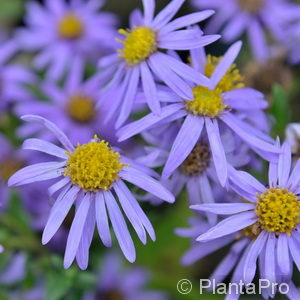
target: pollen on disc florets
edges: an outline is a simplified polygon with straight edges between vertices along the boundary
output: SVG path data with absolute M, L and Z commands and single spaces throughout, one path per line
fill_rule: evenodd
M 145 60 L 152 54 L 157 51 L 157 46 L 156 33 L 150 27 L 144 26 L 135 26 L 133 30 L 129 31 L 129 30 L 120 29 L 118 33 L 125 35 L 124 41 L 122 41 L 123 45 L 123 49 L 119 49 L 119 56 L 125 60 L 127 64 L 132 66 L 136 65 Z
M 211 153 L 207 145 L 199 142 L 196 145 L 192 151 L 181 165 L 180 170 L 184 175 L 189 176 L 197 176 L 203 174 L 210 164 Z
M 263 4 L 264 0 L 238 0 L 239 5 L 241 8 L 242 9 L 250 13 L 254 14 L 258 13 L 261 8 Z
M 112 150 L 107 142 L 103 140 L 99 140 L 97 136 L 95 136 L 92 142 L 82 145 L 79 144 L 73 153 L 67 153 L 69 156 L 64 173 L 64 175 L 69 177 L 74 185 L 77 185 L 86 191 L 108 190 L 114 181 L 118 179 L 119 173 L 125 165 L 120 162 L 120 154 Z
M 220 81 L 217 86 L 217 90 L 218 88 L 221 93 L 229 91 L 236 89 L 245 87 L 244 80 L 244 79 L 241 75 L 238 68 L 237 69 L 236 64 L 232 64 L 228 71 L 226 73 Z M 217 57 L 209 55 L 207 57 L 207 62 L 205 66 L 205 74 L 207 77 L 211 77 L 215 69 L 219 63 L 221 61 L 222 57 Z
M 69 13 L 62 17 L 63 18 L 59 21 L 58 28 L 58 34 L 63 38 L 70 39 L 74 39 L 78 38 L 82 35 L 84 30 L 84 26 L 80 18 L 73 13 Z
M 220 91 L 218 89 L 212 90 L 206 87 L 202 86 L 197 86 L 192 89 L 194 99 L 186 102 L 186 110 L 191 113 L 195 115 L 204 116 L 208 117 L 213 118 L 219 115 L 227 106 L 223 104 L 222 96 Z
M 93 100 L 85 95 L 78 94 L 73 96 L 72 96 L 68 102 L 67 106 L 67 110 L 70 117 L 75 121 L 79 123 L 88 123 L 94 119 L 96 112 L 95 108 L 95 104 Z
M 297 226 L 300 221 L 300 203 L 297 196 L 291 192 L 287 189 L 281 188 L 270 188 L 258 196 L 257 203 L 255 211 L 258 217 L 258 223 L 262 229 L 270 232 L 281 233 L 285 233 L 290 234 Z

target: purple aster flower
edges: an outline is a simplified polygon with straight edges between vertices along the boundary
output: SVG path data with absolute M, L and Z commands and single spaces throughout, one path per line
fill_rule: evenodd
M 195 70 L 201 71 L 210 76 L 210 82 L 208 86 L 200 85 L 194 85 L 186 88 L 195 95 L 193 100 L 186 100 L 181 97 L 174 94 L 170 95 L 165 92 L 161 95 L 161 101 L 168 103 L 163 108 L 160 116 L 151 113 L 143 118 L 125 126 L 119 130 L 120 141 L 123 141 L 149 128 L 176 121 L 182 120 L 182 126 L 174 142 L 163 172 L 163 177 L 169 177 L 184 161 L 195 146 L 203 132 L 208 134 L 207 135 L 212 157 L 220 183 L 224 186 L 226 184 L 228 171 L 225 151 L 220 136 L 220 126 L 224 126 L 229 128 L 252 149 L 267 160 L 273 160 L 277 158 L 280 151 L 273 143 L 275 142 L 266 134 L 251 124 L 253 122 L 247 122 L 240 118 L 240 113 L 249 119 L 250 114 L 257 115 L 259 120 L 264 120 L 263 111 L 268 105 L 262 94 L 255 90 L 244 87 L 241 76 L 233 63 L 239 52 L 241 47 L 241 43 L 237 41 L 226 53 L 222 58 L 209 57 L 207 61 L 205 70 L 203 72 L 203 49 L 198 49 L 191 52 L 192 62 L 194 66 Z M 255 120 L 252 116 L 251 120 L 255 122 Z
M 156 291 L 150 291 L 145 289 L 145 286 L 149 280 L 149 274 L 145 269 L 136 267 L 125 269 L 119 256 L 114 253 L 109 253 L 104 259 L 102 263 L 97 286 L 93 292 L 88 292 L 84 294 L 83 300 L 102 300 L 111 299 L 134 300 L 144 299 L 147 300 L 163 300 L 167 299 L 164 293 Z
M 65 132 L 74 144 L 78 142 L 83 143 L 88 142 L 95 132 L 111 143 L 115 145 L 117 141 L 114 132 L 112 123 L 104 124 L 103 119 L 107 112 L 103 108 L 99 109 L 96 106 L 96 102 L 99 96 L 99 87 L 105 80 L 102 74 L 93 76 L 84 81 L 84 72 L 82 62 L 76 61 L 71 67 L 70 72 L 66 78 L 62 87 L 57 83 L 47 80 L 41 83 L 41 92 L 49 101 L 39 101 L 35 100 L 27 101 L 20 101 L 16 107 L 15 111 L 20 116 L 27 114 L 35 114 L 46 118 L 55 123 L 59 128 Z M 41 131 L 41 127 L 35 123 L 29 123 L 21 126 L 18 130 L 18 135 L 22 138 L 37 135 L 41 138 L 48 140 L 55 137 L 47 132 Z M 115 96 L 112 93 L 111 97 Z
M 214 239 L 204 243 L 200 243 L 196 241 L 196 238 L 209 230 L 211 226 L 200 218 L 191 218 L 189 221 L 190 227 L 176 229 L 176 234 L 182 237 L 191 239 L 192 243 L 191 248 L 182 256 L 181 263 L 186 266 L 190 265 L 221 249 L 228 248 L 228 252 L 212 273 L 209 279 L 212 281 L 214 280 L 216 284 L 221 283 L 232 273 L 230 283 L 239 283 L 243 277 L 244 265 L 245 261 L 250 250 L 254 245 L 257 233 L 257 226 L 250 226 L 231 234 Z M 291 280 L 284 280 L 277 276 L 277 283 L 288 282 L 289 288 L 288 298 L 292 300 L 300 298 L 300 293 Z M 263 276 L 268 273 L 267 270 L 268 266 L 263 262 L 266 258 L 266 252 L 267 248 L 265 247 L 261 252 L 259 256 L 260 264 L 260 279 L 268 279 Z M 233 289 L 231 294 L 228 294 L 225 299 L 230 300 L 239 299 L 239 291 Z M 266 288 L 262 290 L 263 298 L 267 299 L 275 296 Z
M 22 49 L 32 51 L 39 51 L 33 62 L 34 66 L 38 69 L 43 69 L 47 68 L 47 76 L 54 80 L 60 79 L 69 66 L 79 58 L 89 61 L 93 61 L 99 58 L 99 54 L 104 54 L 109 50 L 114 48 L 114 31 L 116 23 L 116 18 L 112 14 L 98 11 L 104 4 L 104 0 L 72 0 L 68 3 L 64 0 L 46 0 L 45 7 L 39 4 L 31 1 L 27 4 L 27 14 L 25 21 L 28 27 L 18 31 L 17 38 Z
M 174 196 L 151 176 L 158 176 L 155 172 L 128 159 L 110 147 L 108 143 L 103 140 L 99 140 L 97 136 L 90 142 L 83 145 L 79 144 L 75 147 L 61 130 L 51 122 L 39 116 L 28 115 L 21 118 L 26 121 L 35 122 L 43 125 L 55 135 L 64 148 L 59 147 L 51 143 L 38 139 L 29 139 L 24 142 L 24 149 L 36 150 L 54 156 L 59 160 L 28 166 L 14 174 L 9 180 L 9 186 L 16 186 L 53 179 L 58 179 L 56 183 L 49 188 L 49 193 L 52 197 L 56 192 L 60 191 L 57 199 L 52 208 L 43 233 L 42 243 L 46 244 L 50 241 L 57 231 L 73 205 L 77 207 L 69 234 L 65 254 L 64 267 L 68 269 L 76 257 L 79 267 L 83 269 L 87 268 L 89 250 L 96 223 L 101 240 L 105 246 L 111 246 L 112 243 L 108 220 L 110 220 L 120 246 L 126 258 L 132 263 L 135 259 L 135 248 L 120 207 L 121 205 L 123 211 L 137 233 L 141 241 L 146 244 L 146 230 L 153 241 L 156 237 L 151 224 L 132 194 L 124 182 L 126 181 L 168 202 L 174 202 Z
M 247 249 L 243 261 L 240 261 L 239 274 L 238 276 L 247 283 L 252 281 L 255 275 L 256 269 L 256 262 L 259 257 L 261 270 L 261 277 L 270 280 L 270 282 L 281 282 L 281 280 L 290 280 L 293 272 L 293 261 L 300 270 L 300 258 L 299 254 L 300 244 L 300 200 L 299 202 L 300 192 L 299 186 L 300 178 L 300 159 L 291 171 L 291 147 L 286 141 L 282 146 L 282 152 L 279 157 L 278 163 L 271 163 L 269 169 L 269 183 L 267 187 L 262 184 L 249 174 L 242 171 L 230 170 L 229 183 L 233 190 L 247 201 L 247 203 L 219 204 L 206 204 L 193 206 L 194 209 L 226 216 L 231 215 L 198 237 L 196 241 L 205 242 L 212 241 L 235 233 L 241 230 L 246 230 L 250 228 L 254 238 L 252 243 Z
M 26 89 L 25 86 L 27 84 L 33 83 L 35 79 L 31 72 L 22 66 L 17 64 L 10 64 L 6 63 L 14 56 L 18 49 L 15 40 L 9 40 L 1 44 L 0 57 L 0 88 L 1 92 L 0 97 L 0 114 L 6 110 L 8 105 L 14 101 L 19 100 L 25 100 L 30 99 L 31 95 Z
M 144 14 L 142 15 L 140 11 L 134 10 L 130 18 L 130 29 L 126 30 L 121 29 L 119 32 L 125 38 L 120 37 L 121 48 L 114 54 L 107 56 L 100 60 L 99 66 L 105 70 L 110 69 L 113 76 L 108 89 L 118 89 L 118 95 L 113 104 L 108 99 L 111 112 L 106 118 L 112 118 L 113 116 L 117 118 L 116 126 L 119 127 L 127 120 L 134 106 L 134 100 L 140 81 L 149 107 L 158 116 L 161 111 L 160 102 L 157 93 L 156 82 L 158 78 L 182 97 L 188 99 L 192 99 L 192 94 L 188 87 L 186 80 L 188 80 L 201 85 L 208 84 L 207 78 L 195 70 L 184 64 L 176 60 L 164 50 L 187 50 L 201 47 L 210 44 L 219 38 L 219 35 L 204 36 L 202 32 L 193 28 L 181 29 L 195 24 L 206 19 L 214 13 L 211 10 L 198 12 L 183 16 L 171 21 L 186 0 L 173 0 L 160 12 L 154 17 L 155 5 L 155 0 L 143 0 Z
M 223 26 L 222 37 L 225 42 L 231 43 L 239 39 L 242 34 L 246 32 L 248 37 L 253 54 L 256 59 L 262 61 L 268 59 L 271 55 L 272 50 L 267 41 L 267 35 L 271 36 L 274 42 L 281 44 L 285 37 L 286 32 L 285 29 L 286 25 L 299 18 L 300 6 L 288 0 L 229 0 L 225 1 L 221 0 L 192 0 L 194 6 L 200 9 L 216 9 L 216 14 L 207 27 L 208 32 L 219 32 Z

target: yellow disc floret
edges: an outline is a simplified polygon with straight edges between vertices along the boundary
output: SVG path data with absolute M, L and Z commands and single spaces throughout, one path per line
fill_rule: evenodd
M 118 32 L 126 36 L 123 42 L 123 49 L 119 50 L 119 54 L 128 64 L 132 66 L 136 65 L 145 60 L 152 54 L 157 50 L 156 34 L 150 27 L 144 26 L 136 27 L 131 31 L 120 29 Z
M 63 38 L 70 39 L 74 39 L 78 38 L 83 34 L 84 28 L 83 24 L 79 17 L 77 16 L 73 13 L 69 13 L 64 16 L 60 21 L 58 25 L 58 34 Z
M 236 64 L 232 64 L 228 71 L 226 73 L 220 81 L 217 86 L 217 88 L 221 93 L 229 91 L 236 89 L 245 87 L 244 80 L 236 66 Z M 217 57 L 209 55 L 207 57 L 207 63 L 205 67 L 205 74 L 207 77 L 211 77 L 216 67 L 219 63 L 221 61 L 222 57 Z
M 258 196 L 257 204 L 255 212 L 258 216 L 258 223 L 262 229 L 270 232 L 281 233 L 285 233 L 290 234 L 292 230 L 294 230 L 300 221 L 300 203 L 296 195 L 287 189 L 279 188 L 271 188 L 266 191 Z
M 197 86 L 192 89 L 194 99 L 190 101 L 186 101 L 186 107 L 187 111 L 195 115 L 204 116 L 208 117 L 213 118 L 220 114 L 227 106 L 223 104 L 221 92 L 217 90 L 211 90 L 206 87 L 202 86 Z
M 84 95 L 78 94 L 71 97 L 67 105 L 67 110 L 70 117 L 75 121 L 79 123 L 87 123 L 93 120 L 94 117 L 96 113 L 95 108 L 95 104 L 93 100 L 86 96 Z
M 103 140 L 98 140 L 96 135 L 92 142 L 82 145 L 79 144 L 73 153 L 67 153 L 69 156 L 64 174 L 64 175 L 69 177 L 74 185 L 77 185 L 85 191 L 109 190 L 114 181 L 118 179 L 119 173 L 125 165 L 120 162 L 120 154 L 112 150 L 107 142 Z

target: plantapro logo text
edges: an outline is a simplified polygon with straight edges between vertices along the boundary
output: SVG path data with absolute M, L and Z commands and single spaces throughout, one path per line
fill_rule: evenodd
M 250 295 L 257 294 L 261 295 L 266 289 L 273 294 L 278 292 L 284 295 L 288 293 L 290 288 L 287 283 L 273 283 L 266 279 L 260 279 L 257 284 L 253 283 L 245 283 L 241 280 L 237 283 L 217 283 L 215 279 L 210 280 L 208 279 L 200 279 L 200 294 L 203 294 L 207 289 L 214 294 L 227 295 L 233 295 L 237 294 L 244 295 Z

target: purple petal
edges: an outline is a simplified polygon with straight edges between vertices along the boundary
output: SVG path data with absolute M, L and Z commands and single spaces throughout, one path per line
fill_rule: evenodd
M 265 152 L 269 152 L 272 154 L 278 154 L 282 151 L 276 147 L 276 146 L 266 142 L 251 134 L 246 130 L 244 129 L 244 125 L 245 123 L 240 120 L 229 113 L 227 113 L 223 115 L 222 114 L 221 118 L 238 136 L 248 144 L 252 146 Z M 246 126 L 247 128 L 248 130 L 248 126 Z
M 157 53 L 157 56 L 163 64 L 164 66 L 169 68 L 181 77 L 187 80 L 203 86 L 208 86 L 210 83 L 209 79 L 205 76 L 199 72 L 195 70 L 181 61 L 179 61 L 169 55 L 162 53 Z
M 172 0 L 165 8 L 161 10 L 159 14 L 155 17 L 152 23 L 152 27 L 156 28 L 154 29 L 159 29 L 169 22 L 174 16 L 183 4 L 185 0 Z
M 278 164 L 278 178 L 279 186 L 282 187 L 286 187 L 288 182 L 290 172 L 291 168 L 291 158 L 292 154 L 291 151 L 291 147 L 289 143 L 287 142 L 285 142 L 282 146 L 282 154 L 280 154 Z
M 242 46 L 242 42 L 238 41 L 229 48 L 215 69 L 211 77 L 211 84 L 210 88 L 213 89 L 215 88 L 223 77 L 234 62 L 240 51 Z
M 50 197 L 52 196 L 58 191 L 64 187 L 69 183 L 70 183 L 70 179 L 68 177 L 64 177 L 64 178 L 57 182 L 51 186 L 50 187 L 49 186 L 48 193 Z
M 134 245 L 123 216 L 118 206 L 114 197 L 110 191 L 103 192 L 105 201 L 108 211 L 109 216 L 115 233 L 117 239 L 121 249 L 128 261 L 133 263 L 136 258 L 136 254 Z
M 230 243 L 231 243 L 234 238 L 232 235 L 221 238 L 205 243 L 198 243 L 192 246 L 192 248 L 185 253 L 181 260 L 181 263 L 185 266 L 190 265 L 194 263 L 198 260 L 229 244 Z
M 134 101 L 137 91 L 140 75 L 139 69 L 138 67 L 134 67 L 131 72 L 130 75 L 128 85 L 126 85 L 124 97 L 122 101 L 122 105 L 120 113 L 118 118 L 116 122 L 116 128 L 119 128 L 128 118 L 132 110 L 133 105 Z
M 165 178 L 169 177 L 174 171 L 174 170 L 178 168 L 188 156 L 191 152 L 199 139 L 202 131 L 204 122 L 203 118 L 189 114 L 186 118 L 173 144 L 167 161 L 164 167 L 162 176 Z
M 133 122 L 125 126 L 118 130 L 119 142 L 121 142 L 126 140 L 135 135 L 140 133 L 154 125 L 160 121 L 168 117 L 173 115 L 184 108 L 184 105 L 180 103 L 181 104 L 174 104 L 168 105 L 162 108 L 161 110 L 161 114 L 158 116 L 152 113 L 151 113 L 139 120 Z
M 265 267 L 265 279 L 268 279 L 272 285 L 273 282 L 274 283 L 276 283 L 276 270 L 275 263 L 276 265 L 275 257 L 276 237 L 274 233 L 268 233 L 268 238 L 266 243 L 265 256 L 265 261 L 264 259 Z
M 289 276 L 291 273 L 291 264 L 289 250 L 288 242 L 288 238 L 289 238 L 286 233 L 280 233 L 277 240 L 277 260 L 280 270 L 284 276 Z
M 229 215 L 239 213 L 246 211 L 253 210 L 255 209 L 255 205 L 251 203 L 214 203 L 210 204 L 206 204 L 194 205 L 189 208 L 200 211 L 210 212 L 215 214 L 224 215 Z
M 51 209 L 50 215 L 45 226 L 42 237 L 42 244 L 44 245 L 48 243 L 57 231 L 71 208 L 75 200 L 80 189 L 80 188 L 74 185 L 71 189 L 71 184 L 67 185 L 58 197 L 55 203 Z
M 108 219 L 104 196 L 102 192 L 97 192 L 95 198 L 95 214 L 98 231 L 100 237 L 103 243 L 106 247 L 111 247 L 112 243 Z
M 226 185 L 228 176 L 227 161 L 223 145 L 220 137 L 220 133 L 218 123 L 218 121 L 214 119 L 213 120 L 209 118 L 205 118 L 205 123 L 211 151 L 217 175 L 221 185 L 224 187 Z
M 95 213 L 93 205 L 91 205 L 87 216 L 83 231 L 85 234 L 82 235 L 80 243 L 76 255 L 76 259 L 79 266 L 81 270 L 86 270 L 88 266 L 89 256 L 89 250 L 92 240 L 94 234 L 95 226 Z M 91 201 L 94 201 L 94 198 L 92 198 Z
M 33 115 L 24 115 L 26 116 L 22 116 L 21 119 L 28 122 L 33 122 L 38 123 L 44 126 L 53 133 L 56 137 L 61 143 L 68 151 L 73 152 L 74 150 L 74 148 L 72 144 L 65 134 L 54 124 L 51 122 L 47 120 L 42 117 Z
M 68 159 L 70 157 L 65 153 L 67 152 L 63 149 L 49 142 L 39 139 L 26 139 L 22 146 L 24 148 L 22 149 L 30 150 L 34 150 L 38 151 L 54 156 L 64 159 Z
M 141 71 L 141 76 L 143 88 L 148 105 L 152 112 L 157 115 L 160 115 L 161 111 L 161 109 L 157 91 L 156 85 L 153 77 L 146 62 L 142 62 L 140 65 Z
M 8 186 L 18 186 L 34 182 L 37 182 L 50 179 L 56 178 L 61 176 L 63 172 L 63 167 L 65 166 L 65 162 L 47 162 L 45 163 L 40 163 L 36 164 L 23 168 L 15 173 L 16 174 L 12 175 L 8 181 Z
M 211 240 L 230 234 L 236 232 L 249 226 L 255 223 L 257 219 L 257 215 L 252 211 L 248 211 L 250 212 L 245 212 L 234 215 L 225 219 L 213 227 L 205 233 L 201 235 L 197 238 L 197 241 L 205 242 Z
M 114 183 L 113 188 L 117 195 L 124 212 L 127 217 L 135 230 L 138 236 L 144 245 L 146 244 L 147 239 L 145 230 L 134 208 L 131 204 L 131 203 L 127 197 L 128 194 L 123 193 L 123 190 L 119 188 L 118 183 L 118 181 Z
M 245 259 L 243 275 L 245 283 L 251 283 L 255 275 L 256 269 L 256 261 L 265 244 L 267 240 L 267 233 L 266 231 L 262 231 L 257 238 L 253 241 L 248 253 Z
M 238 259 L 240 258 L 241 254 L 245 247 L 249 242 L 249 240 L 247 239 L 241 239 L 234 244 L 229 251 L 229 254 L 225 256 L 225 257 L 218 265 L 218 266 L 210 277 L 211 281 L 213 279 L 218 283 L 222 282 L 228 275 L 230 273 L 237 263 Z
M 160 34 L 164 34 L 169 32 L 172 31 L 198 23 L 208 18 L 214 14 L 215 12 L 212 10 L 205 10 L 203 11 L 197 12 L 186 15 L 178 18 L 169 23 L 161 29 Z
M 159 182 L 148 175 L 140 171 L 139 170 L 129 166 L 126 166 L 120 173 L 120 177 L 129 182 L 139 187 L 144 190 L 161 199 L 167 202 L 172 203 L 175 201 L 174 196 Z
M 269 106 L 268 101 L 264 100 L 263 95 L 258 92 L 255 90 L 248 88 L 241 88 L 235 90 L 229 91 L 225 93 L 224 94 L 224 103 L 234 109 L 240 110 L 240 109 L 244 110 L 265 109 Z
M 266 189 L 258 180 L 248 173 L 244 171 L 238 171 L 231 167 L 230 170 L 229 176 L 231 181 L 233 182 L 240 187 L 240 188 L 253 195 L 253 196 L 257 196 L 257 193 L 263 193 Z
M 248 35 L 251 48 L 253 53 L 255 57 L 258 61 L 266 61 L 269 55 L 269 51 L 265 36 L 260 24 L 257 20 L 253 18 L 252 22 L 249 24 L 248 29 Z
M 144 16 L 144 21 L 146 26 L 149 26 L 151 23 L 153 19 L 155 8 L 155 1 L 153 0 L 143 0 Z
M 158 43 L 159 48 L 173 50 L 188 50 L 195 49 L 206 46 L 213 43 L 214 42 L 220 38 L 220 36 L 219 35 L 215 35 L 199 36 L 194 30 L 190 30 L 186 29 L 188 30 L 183 30 L 177 31 L 170 33 L 168 33 L 167 37 L 160 37 L 160 41 Z M 207 80 L 206 82 L 206 86 L 208 84 Z
M 74 219 L 71 226 L 67 241 L 64 259 L 64 267 L 65 269 L 69 268 L 74 260 L 83 234 L 87 234 L 83 232 L 88 213 L 91 203 L 91 197 L 90 193 L 87 193 L 82 200 L 77 210 L 76 211 Z
M 185 81 L 179 76 L 171 69 L 169 64 L 164 63 L 164 61 L 162 57 L 161 59 L 160 53 L 156 53 L 149 57 L 149 65 L 152 71 L 169 87 L 173 90 L 176 94 L 184 99 L 193 99 L 192 89 L 191 88 L 187 82 Z
M 292 235 L 288 237 L 287 238 L 288 244 L 291 256 L 293 259 L 299 271 L 300 269 L 300 255 L 299 248 L 300 244 Z

